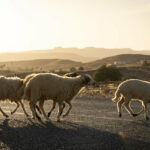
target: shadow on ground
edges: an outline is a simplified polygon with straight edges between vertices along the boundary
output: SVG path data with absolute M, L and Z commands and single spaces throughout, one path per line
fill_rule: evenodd
M 51 122 L 39 123 L 35 122 L 25 123 L 28 121 L 12 120 L 14 121 L 7 119 L 0 124 L 0 149 L 8 149 L 15 150 L 19 149 L 24 150 L 31 150 L 29 149 L 36 150 L 41 150 L 39 149 L 46 150 L 52 150 L 56 149 L 59 150 L 65 149 L 84 150 L 119 150 L 132 149 L 149 150 L 150 148 L 150 143 L 128 139 L 123 138 L 123 137 L 118 134 L 115 134 L 104 131 L 99 130 L 85 126 L 80 125 L 75 123 L 65 121 L 60 123 L 55 122 Z

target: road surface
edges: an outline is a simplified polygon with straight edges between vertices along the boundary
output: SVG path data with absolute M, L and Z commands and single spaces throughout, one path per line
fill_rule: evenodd
M 122 118 L 119 118 L 117 112 L 116 107 L 116 103 L 114 103 L 108 98 L 77 98 L 72 102 L 73 108 L 69 116 L 63 120 L 59 124 L 56 120 L 57 109 L 52 113 L 51 117 L 51 121 L 45 121 L 43 117 L 41 122 L 26 118 L 21 108 L 19 108 L 15 115 L 10 116 L 10 111 L 14 109 L 16 105 L 6 102 L 0 104 L 3 109 L 10 117 L 7 119 L 0 114 L 0 149 L 23 150 L 71 150 L 109 150 L 150 150 L 150 120 L 146 121 L 144 119 L 143 114 L 135 118 L 131 117 L 123 107 L 123 113 Z M 132 107 L 135 112 L 139 111 L 141 107 L 140 102 L 132 102 Z M 51 101 L 47 101 L 44 106 L 46 111 L 50 110 L 51 105 Z M 29 103 L 25 103 L 25 107 L 28 113 L 31 114 L 28 104 Z M 150 106 L 148 106 L 148 114 L 150 118 Z

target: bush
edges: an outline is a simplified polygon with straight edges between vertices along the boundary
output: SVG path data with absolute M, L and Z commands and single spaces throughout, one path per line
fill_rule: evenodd
M 108 66 L 108 67 L 105 65 L 104 65 L 100 67 L 96 72 L 94 76 L 94 80 L 97 82 L 102 81 L 116 81 L 121 80 L 122 76 L 122 75 L 119 69 L 115 66 Z
M 150 62 L 149 64 L 148 61 L 144 60 L 146 61 L 143 61 L 142 66 L 150 66 Z
M 81 66 L 77 69 L 80 71 L 84 70 L 84 67 Z

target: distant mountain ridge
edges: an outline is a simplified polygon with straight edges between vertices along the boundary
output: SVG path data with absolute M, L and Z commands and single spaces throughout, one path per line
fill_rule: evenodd
M 11 52 L 4 53 L 0 53 L 0 60 L 1 62 L 8 61 L 15 61 L 26 60 L 45 59 L 58 59 L 71 60 L 81 62 L 89 62 L 97 60 L 104 58 L 113 56 L 121 54 L 141 54 L 150 55 L 150 51 L 138 51 L 127 48 L 117 49 L 96 48 L 95 47 L 79 48 L 66 48 L 59 47 L 49 50 L 35 50 L 18 52 L 9 53 Z

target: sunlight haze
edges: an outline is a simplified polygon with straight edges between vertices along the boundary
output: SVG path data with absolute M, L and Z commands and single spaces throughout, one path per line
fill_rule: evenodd
M 0 52 L 12 51 L 29 50 L 34 50 L 49 49 L 60 46 L 65 47 L 77 47 L 81 48 L 91 46 L 95 47 L 114 48 L 132 48 L 138 50 L 150 50 L 150 1 L 148 0 L 0 0 Z

